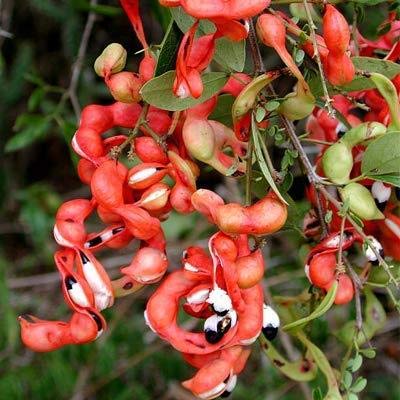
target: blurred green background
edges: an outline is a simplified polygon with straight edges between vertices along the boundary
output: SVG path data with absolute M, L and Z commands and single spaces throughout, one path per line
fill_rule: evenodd
M 116 1 L 91 2 L 84 0 L 1 0 L 0 5 L 0 133 L 2 155 L 0 161 L 0 399 L 111 399 L 160 400 L 193 398 L 180 387 L 179 381 L 189 378 L 195 372 L 183 362 L 179 354 L 155 337 L 144 324 L 143 313 L 146 299 L 154 288 L 150 288 L 136 295 L 118 300 L 113 308 L 104 312 L 110 328 L 96 343 L 81 346 L 71 346 L 50 354 L 35 354 L 21 346 L 17 316 L 22 313 L 31 313 L 45 319 L 68 319 L 69 311 L 64 304 L 52 258 L 56 246 L 52 236 L 54 214 L 61 202 L 72 198 L 88 196 L 88 191 L 77 178 L 69 144 L 77 123 L 78 108 L 93 102 L 106 104 L 112 101 L 104 85 L 92 70 L 94 60 L 106 45 L 118 41 L 128 50 L 128 69 L 136 71 L 138 58 L 133 55 L 140 48 L 126 17 L 121 12 Z M 280 399 L 295 400 L 309 396 L 313 387 L 324 384 L 321 376 L 307 387 L 285 379 L 269 362 L 256 343 L 250 360 L 232 397 L 237 400 L 269 400 Z M 372 342 L 378 350 L 377 359 L 365 361 L 362 373 L 368 380 L 368 388 L 359 398 L 388 400 L 400 398 L 396 390 L 399 367 L 398 318 L 388 305 L 388 324 Z M 307 287 L 298 250 L 300 237 L 294 231 L 276 236 L 265 249 L 269 268 L 264 282 L 273 294 L 296 294 Z M 199 242 L 203 244 L 211 228 L 196 215 L 182 217 L 174 214 L 165 225 L 172 268 L 176 266 L 184 246 Z M 314 341 L 323 347 L 332 363 L 338 367 L 345 350 L 331 334 L 355 313 L 351 307 L 340 307 L 331 312 L 327 321 L 325 317 L 313 324 L 311 335 Z M 160 43 L 169 15 L 154 1 L 141 1 L 146 33 L 150 43 Z M 198 186 L 210 185 L 234 200 L 238 196 L 236 184 L 210 173 L 203 177 Z M 78 55 L 90 10 L 93 27 L 79 67 L 79 80 L 71 85 L 71 72 Z M 121 254 L 104 253 L 101 258 L 112 276 L 131 258 L 132 248 Z M 299 353 L 281 336 L 285 349 L 294 358 Z M 78 104 L 72 107 L 69 89 L 76 93 Z M 299 180 L 297 194 L 301 199 L 303 181 Z

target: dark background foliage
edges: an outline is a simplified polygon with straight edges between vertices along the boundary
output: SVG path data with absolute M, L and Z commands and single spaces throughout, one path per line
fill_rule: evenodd
M 110 329 L 100 340 L 90 345 L 70 347 L 48 354 L 35 354 L 20 345 L 17 316 L 22 313 L 32 313 L 46 319 L 67 319 L 69 312 L 64 304 L 52 258 L 56 247 L 51 232 L 56 209 L 62 201 L 89 195 L 77 178 L 69 144 L 77 122 L 77 116 L 68 97 L 68 89 L 71 85 L 71 72 L 77 57 L 90 6 L 87 0 L 3 0 L 0 4 L 1 49 L 0 62 L 0 146 L 2 150 L 0 180 L 0 399 L 136 399 L 191 399 L 180 387 L 179 381 L 188 378 L 191 372 L 179 355 L 151 334 L 144 324 L 142 312 L 151 289 L 118 301 L 115 307 L 105 313 Z M 140 47 L 127 20 L 118 7 L 118 2 L 109 0 L 96 8 L 96 19 L 81 66 L 79 84 L 76 91 L 78 102 L 82 106 L 93 102 L 107 104 L 112 100 L 105 87 L 92 68 L 94 60 L 106 45 L 118 41 L 128 50 L 128 70 L 136 70 L 138 57 L 133 56 Z M 378 350 L 377 358 L 364 363 L 362 374 L 368 378 L 368 387 L 361 397 L 367 399 L 395 399 L 400 350 L 395 331 L 398 321 L 394 314 L 389 313 L 388 323 L 372 343 Z M 299 237 L 295 232 L 274 238 L 273 246 L 267 247 L 269 268 L 265 282 L 274 294 L 295 294 L 307 287 L 298 250 Z M 234 394 L 234 399 L 299 399 L 301 395 L 297 383 L 288 381 L 274 369 L 255 344 L 255 350 Z M 185 245 L 204 240 L 210 227 L 197 217 L 173 215 L 165 225 L 173 267 Z M 142 1 L 143 20 L 149 42 L 160 44 L 169 15 L 153 1 Z M 312 339 L 324 348 L 329 359 L 338 366 L 345 350 L 330 333 L 327 319 L 323 318 L 313 324 Z M 237 187 L 213 174 L 206 174 L 199 184 L 217 186 L 220 191 L 235 198 Z M 338 327 L 355 314 L 351 308 L 341 307 L 330 313 L 329 327 Z M 129 259 L 129 248 L 125 255 L 106 254 L 103 260 L 112 275 Z M 386 15 L 384 7 L 372 16 L 370 7 L 364 10 L 369 16 L 363 24 L 366 30 L 375 28 Z M 302 181 L 298 179 L 294 189 L 302 196 Z M 320 376 L 311 386 L 324 385 Z

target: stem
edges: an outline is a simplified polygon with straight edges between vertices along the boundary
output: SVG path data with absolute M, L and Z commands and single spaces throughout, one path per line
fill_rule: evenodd
M 245 205 L 251 205 L 252 195 L 251 196 L 252 176 L 252 172 L 253 150 L 253 141 L 251 135 L 250 138 L 248 142 L 248 146 L 246 158 L 246 171 L 245 192 Z
M 304 7 L 306 12 L 307 20 L 309 24 L 310 28 L 310 33 L 311 39 L 313 46 L 314 52 L 314 56 L 316 60 L 321 80 L 324 95 L 325 99 L 325 105 L 327 109 L 329 116 L 334 117 L 335 113 L 334 109 L 332 107 L 333 100 L 330 96 L 327 87 L 324 73 L 322 65 L 319 51 L 315 33 L 316 26 L 315 26 L 307 0 L 303 0 Z
M 87 49 L 89 40 L 93 29 L 94 23 L 97 17 L 95 12 L 93 11 L 89 13 L 81 40 L 76 60 L 73 66 L 72 71 L 71 77 L 70 84 L 67 90 L 68 96 L 70 100 L 76 116 L 78 119 L 80 114 L 81 110 L 76 91 L 83 64 Z M 90 6 L 94 6 L 97 4 L 97 0 L 91 0 Z
M 300 160 L 306 171 L 309 182 L 315 187 L 317 195 L 316 197 L 318 217 L 322 228 L 322 236 L 324 237 L 327 235 L 328 231 L 322 207 L 318 186 L 323 184 L 322 179 L 315 172 L 304 150 L 298 137 L 297 137 L 293 123 L 284 116 L 280 115 L 281 120 L 294 147 L 298 152 Z M 252 21 L 250 19 L 249 42 L 251 45 L 251 51 L 255 66 L 256 69 L 259 65 L 261 72 L 265 70 L 264 64 L 262 59 Z M 277 98 L 277 96 L 272 84 L 268 84 L 268 92 Z
M 165 137 L 167 137 L 168 134 L 165 135 L 165 136 L 161 136 L 156 133 L 149 125 L 145 120 L 142 124 L 142 125 L 146 130 L 146 131 L 153 139 L 163 150 L 165 152 L 167 152 L 167 147 L 165 141 Z
M 248 38 L 251 50 L 251 54 L 253 59 L 254 69 L 255 75 L 257 75 L 265 72 L 265 69 L 259 46 L 258 47 L 257 37 L 253 21 L 252 19 L 248 19 L 249 27 L 249 33 Z
M 147 103 L 142 109 L 141 113 L 134 127 L 131 132 L 128 136 L 127 138 L 121 145 L 113 147 L 110 152 L 111 157 L 115 159 L 119 159 L 118 158 L 127 145 L 131 143 L 134 138 L 138 135 L 140 127 L 144 123 L 146 119 L 149 106 Z
M 343 265 L 343 245 L 344 231 L 346 219 L 347 212 L 342 218 L 341 223 L 340 230 L 339 245 L 337 261 L 339 267 Z

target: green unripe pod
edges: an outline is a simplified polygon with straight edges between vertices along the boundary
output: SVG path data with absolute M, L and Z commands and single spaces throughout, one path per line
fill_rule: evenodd
M 378 73 L 370 73 L 370 78 L 374 83 L 380 93 L 384 98 L 388 104 L 391 118 L 391 126 L 396 130 L 400 130 L 400 105 L 396 87 L 391 80 L 382 74 Z
M 351 129 L 345 133 L 341 140 L 342 141 L 347 144 L 350 148 L 356 145 L 360 144 L 364 142 L 381 136 L 387 132 L 386 126 L 378 122 L 365 122 Z
M 123 46 L 118 43 L 111 43 L 106 47 L 100 55 L 95 61 L 94 65 L 94 69 L 97 75 L 101 77 L 109 76 L 109 75 L 120 72 L 124 69 L 126 63 L 127 53 Z
M 385 218 L 383 214 L 377 207 L 371 193 L 367 188 L 362 185 L 358 183 L 353 182 L 348 184 L 343 188 L 339 189 L 340 197 L 341 195 L 342 200 L 348 202 L 350 212 L 351 211 L 363 220 L 370 220 L 383 219 Z
M 192 156 L 198 160 L 203 162 L 207 162 L 214 157 L 215 149 L 215 136 L 212 127 L 208 121 L 203 119 L 189 119 L 184 125 L 182 131 L 183 139 L 187 150 L 190 154 Z
M 232 117 L 234 123 L 239 120 L 251 110 L 252 110 L 255 105 L 256 100 L 258 95 L 261 90 L 279 76 L 280 76 L 280 71 L 271 71 L 257 77 L 250 82 L 241 92 L 236 98 L 232 107 Z
M 289 93 L 279 107 L 278 112 L 283 115 L 288 119 L 292 121 L 303 119 L 311 114 L 315 106 L 315 98 L 311 93 L 308 88 L 304 88 L 302 84 L 299 83 L 295 92 Z
M 351 148 L 341 141 L 338 141 L 327 149 L 324 154 L 322 158 L 322 164 L 325 175 L 330 180 L 334 183 L 339 184 L 344 184 L 348 183 L 353 165 L 353 158 Z

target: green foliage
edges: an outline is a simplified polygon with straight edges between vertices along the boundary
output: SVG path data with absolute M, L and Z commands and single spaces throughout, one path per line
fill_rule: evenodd
M 226 82 L 228 78 L 225 72 L 211 72 L 203 74 L 202 79 L 204 87 L 204 90 L 202 94 L 199 98 L 195 99 L 191 97 L 181 98 L 175 96 L 172 90 L 175 77 L 175 71 L 169 71 L 160 76 L 154 78 L 149 81 L 142 87 L 141 92 L 143 99 L 151 105 L 170 111 L 177 111 L 184 110 L 207 100 L 220 90 Z

